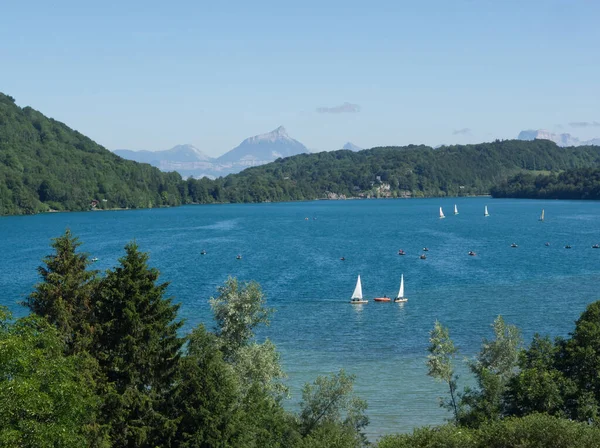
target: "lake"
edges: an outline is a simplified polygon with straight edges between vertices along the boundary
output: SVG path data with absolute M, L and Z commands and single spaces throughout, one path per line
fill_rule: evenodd
M 450 328 L 451 335 L 463 356 L 473 356 L 479 349 L 482 337 L 491 337 L 491 322 L 501 313 L 508 323 L 519 325 L 527 341 L 535 333 L 566 336 L 587 304 L 598 299 L 600 251 L 590 247 L 600 241 L 600 202 L 505 200 L 486 198 L 438 199 L 318 201 L 301 203 L 205 205 L 165 209 L 51 214 L 0 218 L 0 304 L 7 305 L 19 317 L 27 312 L 19 304 L 38 280 L 36 269 L 42 257 L 50 253 L 50 238 L 61 235 L 68 226 L 84 242 L 82 249 L 99 258 L 96 269 L 113 268 L 128 241 L 135 239 L 142 250 L 150 252 L 150 263 L 161 271 L 161 280 L 171 282 L 169 292 L 181 305 L 180 316 L 186 320 L 186 330 L 202 322 L 212 327 L 209 299 L 229 275 L 261 283 L 269 305 L 276 309 L 271 326 L 260 331 L 260 338 L 269 337 L 279 347 L 293 397 L 288 406 L 293 407 L 299 399 L 301 386 L 319 375 L 344 369 L 357 375 L 356 391 L 369 402 L 369 436 L 412 430 L 415 426 L 441 423 L 448 414 L 438 407 L 437 397 L 445 393 L 445 388 L 426 375 L 427 335 L 437 319 Z M 401 274 L 404 274 L 407 304 L 375 303 L 373 297 L 397 294 Z M 348 304 L 359 273 L 368 305 L 356 306 Z M 424 246 L 429 248 L 426 261 L 418 258 Z M 438 219 L 439 207 L 443 207 L 447 219 Z M 537 221 L 543 208 L 546 222 Z M 484 218 L 484 205 L 488 205 L 490 216 Z M 460 214 L 451 214 L 456 203 Z M 478 254 L 474 258 L 466 254 L 471 250 Z M 407 253 L 398 257 L 399 248 Z

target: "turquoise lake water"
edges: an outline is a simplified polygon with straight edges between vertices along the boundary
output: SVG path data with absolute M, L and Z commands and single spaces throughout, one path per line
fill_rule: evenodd
M 270 307 L 277 308 L 270 326 L 259 333 L 273 340 L 280 350 L 293 396 L 290 407 L 299 399 L 301 385 L 317 376 L 343 368 L 357 375 L 357 390 L 368 402 L 371 421 L 368 432 L 371 438 L 387 433 L 409 431 L 415 426 L 442 423 L 447 414 L 438 407 L 437 398 L 446 390 L 425 374 L 428 334 L 436 319 L 450 328 L 453 339 L 465 357 L 477 353 L 482 337 L 491 337 L 490 325 L 498 313 L 521 328 L 526 341 L 535 333 L 566 336 L 587 304 L 600 298 L 600 251 L 590 247 L 600 241 L 600 202 L 501 200 L 482 198 L 396 200 L 320 201 L 299 203 L 189 206 L 169 209 L 51 214 L 0 218 L 0 304 L 7 305 L 19 316 L 27 312 L 17 304 L 30 292 L 42 257 L 50 252 L 49 241 L 69 227 L 84 242 L 83 249 L 99 259 L 95 267 L 106 270 L 116 264 L 126 243 L 135 238 L 142 250 L 150 252 L 152 265 L 160 269 L 162 281 L 171 281 L 169 291 L 182 305 L 180 312 L 188 329 L 201 322 L 212 325 L 208 300 L 229 275 L 261 283 Z M 372 297 L 397 294 L 401 273 L 405 279 L 406 304 L 374 303 Z M 362 279 L 363 293 L 371 302 L 359 307 L 348 304 L 359 273 Z M 443 206 L 447 219 L 438 219 L 438 207 Z M 421 248 L 428 247 L 427 260 L 420 260 Z M 547 221 L 537 222 L 543 207 Z M 451 215 L 456 202 L 460 215 Z M 397 256 L 398 249 L 405 249 L 406 256 Z M 491 216 L 482 216 L 486 204 Z M 466 255 L 472 249 L 477 257 Z

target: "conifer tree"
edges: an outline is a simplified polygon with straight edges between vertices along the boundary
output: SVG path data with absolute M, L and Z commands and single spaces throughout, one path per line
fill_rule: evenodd
M 97 283 L 97 271 L 87 269 L 91 264 L 88 254 L 76 252 L 81 244 L 78 238 L 73 236 L 68 228 L 63 236 L 54 239 L 51 245 L 56 252 L 42 259 L 46 266 L 37 267 L 42 281 L 35 285 L 34 290 L 24 303 L 32 312 L 45 318 L 58 329 L 65 341 L 68 352 L 76 351 L 86 345 L 90 330 L 91 299 L 94 287 Z
M 139 251 L 136 243 L 130 243 L 125 246 L 126 255 L 120 259 L 120 266 L 108 272 L 100 287 L 95 300 L 95 313 L 96 329 L 92 353 L 97 359 L 108 383 L 104 406 L 104 420 L 110 427 L 110 434 L 115 446 L 139 447 L 146 446 L 168 446 L 167 440 L 175 430 L 175 423 L 168 418 L 164 406 L 173 383 L 183 341 L 176 333 L 184 322 L 175 320 L 179 306 L 172 304 L 172 299 L 164 297 L 168 283 L 157 284 L 159 271 L 148 267 L 148 254 Z

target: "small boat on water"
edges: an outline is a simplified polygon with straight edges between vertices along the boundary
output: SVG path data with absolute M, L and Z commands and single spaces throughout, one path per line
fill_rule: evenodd
M 440 207 L 439 210 L 439 218 L 441 219 L 445 218 L 445 216 L 443 212 L 442 207 Z
M 199 253 L 202 255 L 206 255 L 207 251 L 206 253 L 206 250 L 203 250 Z
M 546 241 L 545 246 L 549 247 L 547 246 L 550 246 L 550 244 L 551 243 L 547 242 Z
M 473 251 L 469 251 L 468 254 L 470 256 L 476 256 L 476 253 Z
M 376 302 L 390 302 L 391 300 L 390 298 L 384 295 L 383 297 L 379 297 L 372 299 Z
M 570 249 L 573 247 L 571 245 L 567 245 L 566 244 L 565 249 Z
M 345 257 L 341 257 L 340 259 L 341 261 L 345 261 Z
M 97 262 L 98 260 L 98 258 L 97 257 L 93 257 L 91 260 L 91 262 Z
M 458 215 L 459 214 L 456 203 L 454 206 L 454 215 Z
M 540 222 L 544 222 L 544 209 L 542 209 L 541 215 L 539 219 Z
M 360 276 L 359 274 L 357 281 L 353 294 L 350 301 L 351 304 L 364 304 L 368 303 L 368 300 L 363 299 L 362 289 Z
M 420 259 L 425 260 L 427 258 L 425 254 L 421 254 L 423 255 L 420 255 Z
M 242 260 L 242 257 L 239 253 L 236 257 L 236 259 L 240 260 L 241 258 Z
M 516 248 L 519 246 L 515 243 L 512 243 L 511 246 L 512 248 Z
M 430 250 L 426 247 L 425 246 L 422 250 L 425 252 L 429 251 Z
M 486 205 L 484 209 L 484 216 L 487 217 L 489 216 L 487 205 Z
M 401 248 L 398 252 L 398 255 L 405 255 L 405 253 Z
M 598 244 L 594 244 L 592 247 L 592 248 L 597 249 L 599 249 L 600 247 L 600 245 Z
M 404 286 L 403 273 L 401 276 L 400 288 L 397 296 L 394 300 L 395 303 L 398 303 L 407 302 L 408 299 L 404 296 Z

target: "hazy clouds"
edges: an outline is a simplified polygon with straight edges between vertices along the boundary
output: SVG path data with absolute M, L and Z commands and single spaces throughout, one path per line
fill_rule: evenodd
M 333 114 L 348 113 L 355 113 L 360 112 L 361 108 L 360 105 L 345 102 L 339 106 L 329 107 L 319 107 L 315 110 L 319 113 L 329 113 Z

